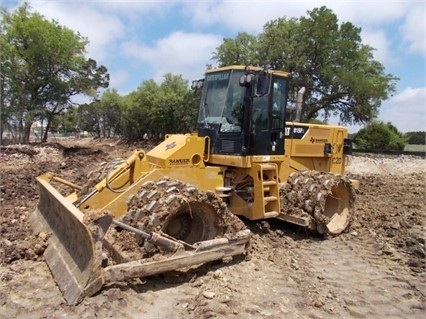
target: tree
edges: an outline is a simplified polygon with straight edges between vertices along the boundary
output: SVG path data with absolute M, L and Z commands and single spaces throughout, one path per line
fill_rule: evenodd
M 395 126 L 390 123 L 377 122 L 373 122 L 362 129 L 354 135 L 354 142 L 359 149 L 367 151 L 376 151 L 380 152 L 385 151 L 403 151 L 407 143 L 407 141 L 403 134 L 399 132 Z
M 361 29 L 348 22 L 344 22 L 339 25 L 337 16 L 329 9 L 322 7 L 308 12 L 308 16 L 297 19 L 280 18 L 266 23 L 263 32 L 256 37 L 238 34 L 235 40 L 227 39 L 219 46 L 213 54 L 213 59 L 217 60 L 221 67 L 233 63 L 268 65 L 278 69 L 283 69 L 291 72 L 291 92 L 297 91 L 303 85 L 306 89 L 304 106 L 301 117 L 306 121 L 320 117 L 326 121 L 332 116 L 339 116 L 341 124 L 361 124 L 368 123 L 376 118 L 382 102 L 394 93 L 397 78 L 384 72 L 384 68 L 381 63 L 373 59 L 373 48 L 367 45 L 362 44 L 360 35 Z M 237 45 L 243 41 L 244 46 Z
M 52 123 L 50 131 L 58 132 L 67 136 L 71 134 L 75 134 L 80 131 L 78 126 L 79 125 L 75 124 L 80 122 L 78 110 L 80 106 L 74 105 L 69 108 L 59 115 L 55 117 Z
M 418 131 L 414 132 L 409 132 L 405 133 L 405 137 L 407 138 L 409 144 L 420 145 L 426 145 L 426 132 L 424 131 Z
M 89 42 L 79 34 L 65 27 L 61 26 L 55 21 L 48 21 L 38 13 L 30 13 L 28 4 L 24 3 L 13 14 L 2 10 L 1 17 L 1 27 L 0 42 L 2 46 L 0 57 L 0 71 L 3 76 L 2 89 L 5 93 L 5 99 L 1 105 L 7 116 L 6 120 L 10 129 L 18 131 L 18 142 L 25 143 L 29 141 L 31 125 L 36 121 L 46 121 L 46 129 L 43 140 L 46 140 L 53 118 L 72 105 L 71 97 L 79 94 L 94 95 L 98 88 L 104 88 L 108 86 L 109 76 L 104 66 L 98 66 L 95 60 L 85 57 L 85 47 Z
M 155 130 L 155 124 L 151 115 L 151 111 L 157 103 L 157 94 L 159 87 L 155 81 L 151 79 L 143 82 L 137 89 L 129 94 L 125 99 L 125 106 L 123 111 L 123 115 L 127 123 L 125 126 L 124 136 L 129 140 L 135 140 L 142 137 L 146 134 L 153 135 Z
M 120 136 L 123 131 L 123 125 L 125 125 L 122 118 L 122 112 L 124 103 L 123 98 L 118 94 L 117 90 L 113 89 L 114 90 L 108 90 L 104 92 L 100 101 L 101 108 L 102 114 L 102 128 L 101 132 L 103 137 L 113 137 Z
M 248 64 L 255 65 L 259 63 L 255 48 L 258 44 L 258 39 L 254 36 L 244 32 L 245 33 L 238 33 L 235 39 L 225 38 L 219 49 L 213 53 L 213 59 L 220 61 L 220 65 L 231 65 Z
M 199 101 L 188 88 L 188 81 L 183 79 L 181 75 L 173 75 L 169 73 L 164 75 L 162 84 L 158 84 L 152 80 L 147 80 L 135 91 L 129 94 L 125 99 L 123 110 L 123 116 L 126 122 L 124 126 L 124 134 L 128 140 L 134 140 L 142 137 L 146 134 L 152 137 L 157 138 L 168 133 L 185 133 L 194 128 L 195 124 Z

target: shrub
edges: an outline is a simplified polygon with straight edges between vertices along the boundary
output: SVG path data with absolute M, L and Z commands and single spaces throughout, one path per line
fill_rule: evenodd
M 354 135 L 354 142 L 357 146 L 360 149 L 368 151 L 376 151 L 380 152 L 385 151 L 403 151 L 407 143 L 407 139 L 403 134 L 399 132 L 395 126 L 390 123 L 374 122 L 369 124 L 362 129 Z

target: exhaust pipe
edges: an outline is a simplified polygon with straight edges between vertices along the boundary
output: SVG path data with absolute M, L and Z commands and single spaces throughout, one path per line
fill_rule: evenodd
M 296 99 L 296 111 L 295 122 L 300 122 L 302 107 L 303 100 L 303 96 L 306 90 L 305 87 L 303 87 L 298 91 Z

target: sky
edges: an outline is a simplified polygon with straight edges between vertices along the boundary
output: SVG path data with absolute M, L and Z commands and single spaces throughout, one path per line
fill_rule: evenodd
M 398 77 L 397 91 L 390 99 L 382 103 L 378 119 L 395 125 L 400 132 L 417 131 L 426 131 L 426 2 L 422 0 L 359 0 L 355 1 L 337 0 L 333 1 L 245 0 L 234 1 L 210 0 L 84 0 L 27 0 L 31 8 L 49 20 L 54 20 L 88 38 L 87 56 L 106 66 L 110 74 L 110 89 L 115 89 L 123 96 L 138 88 L 146 80 L 153 79 L 160 83 L 166 73 L 179 74 L 188 81 L 202 78 L 207 64 L 215 66 L 217 62 L 212 59 L 212 54 L 225 38 L 234 38 L 240 32 L 246 32 L 256 36 L 261 33 L 264 25 L 269 21 L 282 17 L 289 19 L 307 16 L 307 11 L 324 6 L 332 10 L 339 19 L 339 23 L 350 22 L 361 29 L 362 42 L 375 48 L 374 56 L 385 68 L 385 73 Z M 12 11 L 23 2 L 18 0 L 0 0 L 0 7 Z M 349 126 L 349 133 L 356 133 L 362 126 Z M 338 119 L 330 119 L 329 124 L 337 124 Z

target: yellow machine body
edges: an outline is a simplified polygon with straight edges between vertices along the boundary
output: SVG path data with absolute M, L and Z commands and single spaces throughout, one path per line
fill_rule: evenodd
M 231 170 L 239 176 L 251 176 L 254 182 L 253 193 L 254 202 L 248 203 L 240 198 L 234 193 L 230 195 L 229 208 L 232 213 L 254 220 L 278 216 L 280 212 L 279 185 L 287 180 L 291 173 L 306 170 L 313 170 L 343 175 L 347 161 L 346 156 L 343 152 L 344 142 L 348 134 L 345 128 L 338 126 L 323 125 L 287 122 L 289 138 L 294 134 L 293 130 L 303 131 L 303 137 L 296 139 L 288 138 L 285 142 L 285 155 L 248 156 L 244 157 L 229 155 L 212 155 L 207 153 L 208 137 L 199 137 L 195 134 L 179 134 L 167 136 L 165 140 L 147 153 L 141 150 L 137 150 L 122 164 L 110 173 L 109 177 L 95 186 L 96 192 L 84 199 L 80 208 L 83 212 L 95 209 L 104 209 L 113 212 L 115 217 L 119 217 L 127 212 L 126 202 L 128 197 L 136 192 L 144 182 L 158 180 L 165 176 L 191 184 L 202 190 L 208 190 L 221 194 L 226 186 L 225 181 L 226 171 Z M 330 154 L 324 154 L 324 146 L 327 142 L 332 146 Z M 77 194 L 73 194 L 70 198 L 75 199 Z

